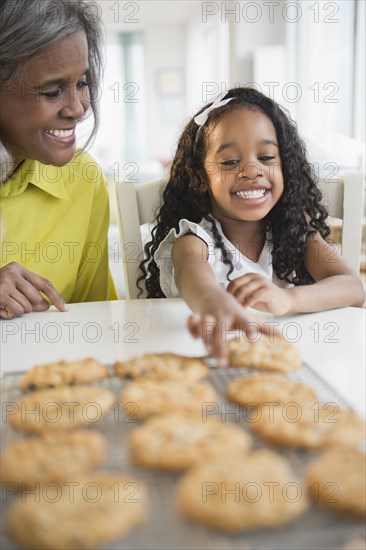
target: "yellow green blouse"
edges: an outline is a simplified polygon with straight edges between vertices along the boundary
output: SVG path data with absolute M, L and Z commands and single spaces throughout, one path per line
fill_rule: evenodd
M 109 206 L 107 184 L 99 166 L 86 152 L 78 152 L 70 163 L 62 167 L 48 166 L 32 160 L 25 160 L 8 180 L 0 185 L 1 247 L 0 267 L 12 262 L 18 262 L 30 270 L 50 280 L 59 293 L 67 303 L 118 299 L 108 266 L 108 249 L 107 234 L 109 222 Z

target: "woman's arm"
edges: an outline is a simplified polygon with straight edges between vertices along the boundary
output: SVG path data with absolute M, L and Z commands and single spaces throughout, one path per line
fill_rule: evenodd
M 175 281 L 180 294 L 195 314 L 190 318 L 188 327 L 195 338 L 201 337 L 206 346 L 208 353 L 213 355 L 217 358 L 219 366 L 227 366 L 227 352 L 225 344 L 225 337 L 226 331 L 241 330 L 250 338 L 256 336 L 258 331 L 265 333 L 270 333 L 270 325 L 246 313 L 236 299 L 219 286 L 207 259 L 208 253 L 207 245 L 199 238 L 193 235 L 186 235 L 176 241 L 171 252 L 175 275 Z

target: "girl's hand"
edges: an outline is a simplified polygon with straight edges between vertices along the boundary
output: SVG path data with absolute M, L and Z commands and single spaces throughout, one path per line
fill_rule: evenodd
M 283 289 L 277 286 L 271 281 L 264 277 L 258 274 L 250 273 L 231 281 L 226 290 L 233 295 L 242 306 L 247 307 L 251 307 L 258 310 L 270 312 L 276 315 L 283 315 L 287 313 L 291 310 L 292 302 L 291 294 L 288 289 Z
M 68 309 L 64 301 L 54 288 L 51 282 L 36 274 L 28 270 L 16 262 L 12 262 L 1 268 L 0 269 L 0 318 L 9 319 L 33 311 L 46 311 L 50 305 L 48 301 L 42 296 L 40 292 L 47 296 L 59 311 L 67 311 Z
M 210 300 L 207 300 L 204 306 L 204 313 L 191 315 L 188 321 L 188 327 L 193 337 L 202 339 L 206 347 L 208 354 L 214 356 L 217 360 L 218 366 L 223 367 L 228 366 L 228 353 L 226 345 L 226 334 L 235 331 L 239 331 L 245 335 L 248 339 L 254 339 L 258 337 L 258 332 L 269 334 L 274 332 L 270 322 L 266 322 L 245 312 L 241 306 L 227 293 L 220 290 L 219 293 L 212 293 Z

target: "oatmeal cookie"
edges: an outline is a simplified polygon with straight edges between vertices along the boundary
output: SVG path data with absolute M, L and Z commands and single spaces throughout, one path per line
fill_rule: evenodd
M 148 419 L 144 425 L 133 430 L 130 435 L 129 442 L 132 459 L 135 463 L 148 467 L 170 470 L 183 470 L 196 463 L 203 462 L 224 454 L 244 454 L 251 445 L 251 436 L 239 427 L 231 423 L 222 423 L 219 419 L 211 417 L 204 419 L 201 414 L 188 415 L 177 412 L 163 415 L 157 415 Z
M 353 514 L 365 517 L 366 511 L 366 455 L 356 450 L 346 449 L 332 449 L 327 451 L 321 456 L 309 464 L 305 473 L 305 477 L 309 487 L 309 491 L 316 503 L 340 511 L 344 511 Z
M 82 430 L 68 431 L 48 432 L 39 437 L 33 437 L 12 442 L 5 450 L 0 457 L 0 477 L 2 483 L 15 483 L 22 487 L 29 487 L 38 482 L 45 483 L 65 479 L 69 479 L 101 464 L 105 457 L 106 449 L 106 440 L 101 434 L 95 431 Z
M 189 382 L 197 381 L 206 377 L 210 371 L 207 366 L 200 358 L 188 357 L 171 353 L 157 353 L 155 354 L 148 354 L 125 361 L 121 362 L 116 362 L 114 366 L 115 373 L 118 377 L 135 379 L 142 376 L 160 380 L 169 379 L 183 379 Z
M 194 412 L 200 413 L 205 403 L 216 403 L 218 399 L 216 392 L 213 387 L 205 383 L 196 382 L 191 383 L 175 380 L 169 380 L 161 381 L 149 379 L 140 379 L 130 383 L 121 393 L 121 404 L 123 408 L 134 407 L 130 417 L 142 420 L 152 415 L 175 411 Z
M 262 334 L 257 342 L 251 342 L 242 336 L 239 340 L 235 339 L 228 341 L 229 359 L 230 365 L 234 367 L 243 367 L 260 369 L 273 371 L 288 372 L 298 369 L 301 365 L 301 358 L 299 350 L 292 344 L 278 336 L 272 337 Z
M 230 532 L 247 530 L 266 527 L 271 528 L 280 526 L 296 518 L 304 512 L 308 505 L 308 500 L 300 482 L 294 474 L 285 458 L 271 451 L 262 449 L 242 457 L 229 457 L 225 460 L 213 461 L 191 468 L 178 484 L 177 501 L 180 511 L 190 519 L 214 528 Z
M 31 390 L 90 383 L 105 378 L 109 376 L 109 371 L 106 366 L 91 358 L 77 361 L 62 361 L 35 366 L 24 374 L 20 381 L 20 388 L 23 390 Z
M 49 431 L 69 429 L 84 425 L 93 424 L 106 414 L 115 401 L 114 394 L 105 387 L 81 386 L 63 387 L 39 390 L 28 394 L 16 403 L 14 412 L 9 413 L 9 420 L 12 427 L 23 432 L 41 433 Z
M 304 403 L 313 402 L 316 398 L 316 392 L 309 386 L 304 383 L 291 380 L 280 374 L 269 373 L 267 374 L 262 374 L 237 378 L 227 385 L 226 391 L 227 397 L 232 401 L 237 402 L 244 406 L 251 404 L 261 404 L 273 401 L 284 403 L 295 402 L 300 404 Z
M 51 495 L 46 499 L 42 498 L 37 502 L 30 497 L 16 502 L 8 512 L 6 530 L 12 538 L 23 547 L 36 550 L 55 550 L 59 549 L 68 550 L 90 549 L 125 535 L 145 519 L 146 511 L 146 490 L 141 482 L 122 475 L 109 472 L 79 477 L 77 483 L 73 483 L 71 487 L 61 483 L 55 488 L 57 498 L 50 502 Z
M 312 449 L 325 448 L 334 446 L 355 448 L 365 439 L 365 422 L 354 410 L 340 408 L 336 403 L 321 403 L 315 402 L 311 404 L 302 405 L 293 403 L 275 405 L 272 407 L 263 405 L 256 410 L 250 424 L 252 429 L 259 435 L 268 441 L 281 446 L 295 447 Z

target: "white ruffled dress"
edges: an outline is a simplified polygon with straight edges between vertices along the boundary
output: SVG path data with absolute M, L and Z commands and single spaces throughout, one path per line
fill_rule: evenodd
M 174 227 L 160 244 L 154 255 L 154 258 L 160 270 L 160 286 L 162 291 L 167 298 L 176 298 L 180 296 L 174 280 L 174 268 L 171 256 L 172 248 L 176 240 L 187 234 L 194 234 L 203 241 L 202 254 L 203 261 L 208 261 L 220 286 L 226 289 L 230 281 L 227 279 L 227 275 L 229 270 L 229 266 L 223 263 L 222 253 L 220 249 L 215 246 L 210 222 L 204 219 L 198 224 L 184 219 L 179 221 L 179 231 L 176 232 Z M 234 271 L 230 274 L 230 280 L 232 280 L 248 273 L 257 273 L 271 280 L 281 287 L 288 286 L 288 284 L 278 280 L 273 271 L 271 250 L 272 252 L 272 244 L 268 237 L 266 240 L 257 262 L 251 260 L 240 252 L 225 236 L 222 231 L 220 223 L 215 220 L 218 231 L 234 267 Z

